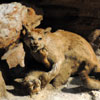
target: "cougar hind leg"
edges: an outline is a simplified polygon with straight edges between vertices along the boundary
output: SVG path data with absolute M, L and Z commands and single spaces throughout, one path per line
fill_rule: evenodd
M 56 88 L 60 86 L 65 84 L 70 76 L 71 76 L 72 68 L 71 70 L 71 65 L 68 63 L 64 62 L 61 67 L 61 69 L 59 73 L 54 79 L 52 82 L 52 85 Z
M 80 72 L 80 76 L 83 83 L 86 88 L 91 89 L 97 89 L 95 90 L 100 89 L 100 81 L 89 76 L 88 73 L 88 69 L 84 69 L 84 70 Z M 87 66 L 86 64 L 86 68 L 90 68 Z M 95 70 L 94 69 L 94 71 L 95 71 Z

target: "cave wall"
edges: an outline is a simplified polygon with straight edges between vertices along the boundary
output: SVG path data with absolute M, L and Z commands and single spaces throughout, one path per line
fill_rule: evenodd
M 51 26 L 55 29 L 62 28 L 60 29 L 64 29 L 78 33 L 85 37 L 91 33 L 91 31 L 96 30 L 94 29 L 100 28 L 100 0 L 41 0 L 41 2 L 35 2 L 37 5 L 38 6 L 42 8 L 44 12 L 44 23 L 43 21 L 44 26 Z M 40 0 L 36 0 L 38 1 Z
M 36 9 L 37 11 L 37 13 L 41 13 L 41 11 L 44 16 L 44 19 L 41 24 L 41 25 L 39 26 L 44 28 L 50 26 L 54 29 L 52 30 L 56 30 L 60 28 L 61 29 L 63 29 L 78 33 L 85 37 L 87 37 L 91 32 L 92 31 L 98 28 L 99 30 L 100 26 L 100 0 L 10 0 L 9 2 L 15 1 L 21 2 L 22 3 L 28 6 L 30 6 Z M 8 1 L 4 0 L 1 0 L 0 3 L 8 2 Z M 35 8 L 34 6 L 35 4 Z

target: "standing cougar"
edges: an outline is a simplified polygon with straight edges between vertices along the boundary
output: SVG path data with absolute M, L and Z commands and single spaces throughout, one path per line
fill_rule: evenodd
M 91 78 L 87 75 L 91 72 L 95 73 L 95 75 L 99 73 L 100 71 L 100 67 L 98 61 L 94 52 L 92 48 L 88 42 L 85 39 L 78 35 L 74 33 L 62 30 L 59 30 L 53 33 L 50 32 L 49 29 L 42 29 L 36 28 L 38 29 L 32 29 L 28 34 L 28 35 L 25 40 L 26 45 L 30 48 L 31 51 L 33 56 L 37 61 L 42 63 L 48 68 L 52 67 L 50 68 L 52 69 L 48 72 L 45 72 L 41 74 L 41 75 L 37 77 L 41 82 L 41 88 L 44 88 L 52 79 L 53 81 L 53 86 L 57 87 L 58 86 L 66 82 L 71 75 L 76 73 L 77 72 L 81 78 L 81 79 L 87 88 L 92 89 L 100 89 L 100 81 L 96 79 Z

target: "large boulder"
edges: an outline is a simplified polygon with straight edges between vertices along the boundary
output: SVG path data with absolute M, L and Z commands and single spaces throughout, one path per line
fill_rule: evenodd
M 7 52 L 3 55 L 2 60 L 7 60 L 7 62 L 10 68 L 15 67 L 19 64 L 19 65 L 23 67 L 25 66 L 24 61 L 25 56 L 25 52 L 23 48 L 23 44 L 20 44 L 20 39 L 22 35 L 21 34 L 25 35 L 26 31 L 32 28 L 33 28 L 37 27 L 40 23 L 42 19 L 42 16 L 41 15 L 37 15 L 34 10 L 34 9 L 24 6 L 22 4 L 14 2 L 14 3 L 5 4 L 1 4 L 0 7 L 0 48 L 2 48 L 6 49 Z
M 20 37 L 21 31 L 23 27 L 23 25 L 26 29 L 28 28 L 32 28 L 30 27 L 34 28 L 39 25 L 41 20 L 42 20 L 42 16 L 40 15 L 36 15 L 35 11 L 32 9 L 24 6 L 19 3 L 11 3 L 9 4 L 1 4 L 0 7 L 0 48 L 4 48 L 8 46 L 12 43 L 14 42 Z

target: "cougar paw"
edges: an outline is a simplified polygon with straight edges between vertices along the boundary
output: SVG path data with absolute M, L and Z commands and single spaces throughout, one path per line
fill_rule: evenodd
M 39 79 L 35 78 L 31 79 L 29 79 L 24 81 L 24 85 L 28 88 L 28 91 L 30 95 L 31 96 L 38 93 L 41 89 L 41 81 Z

